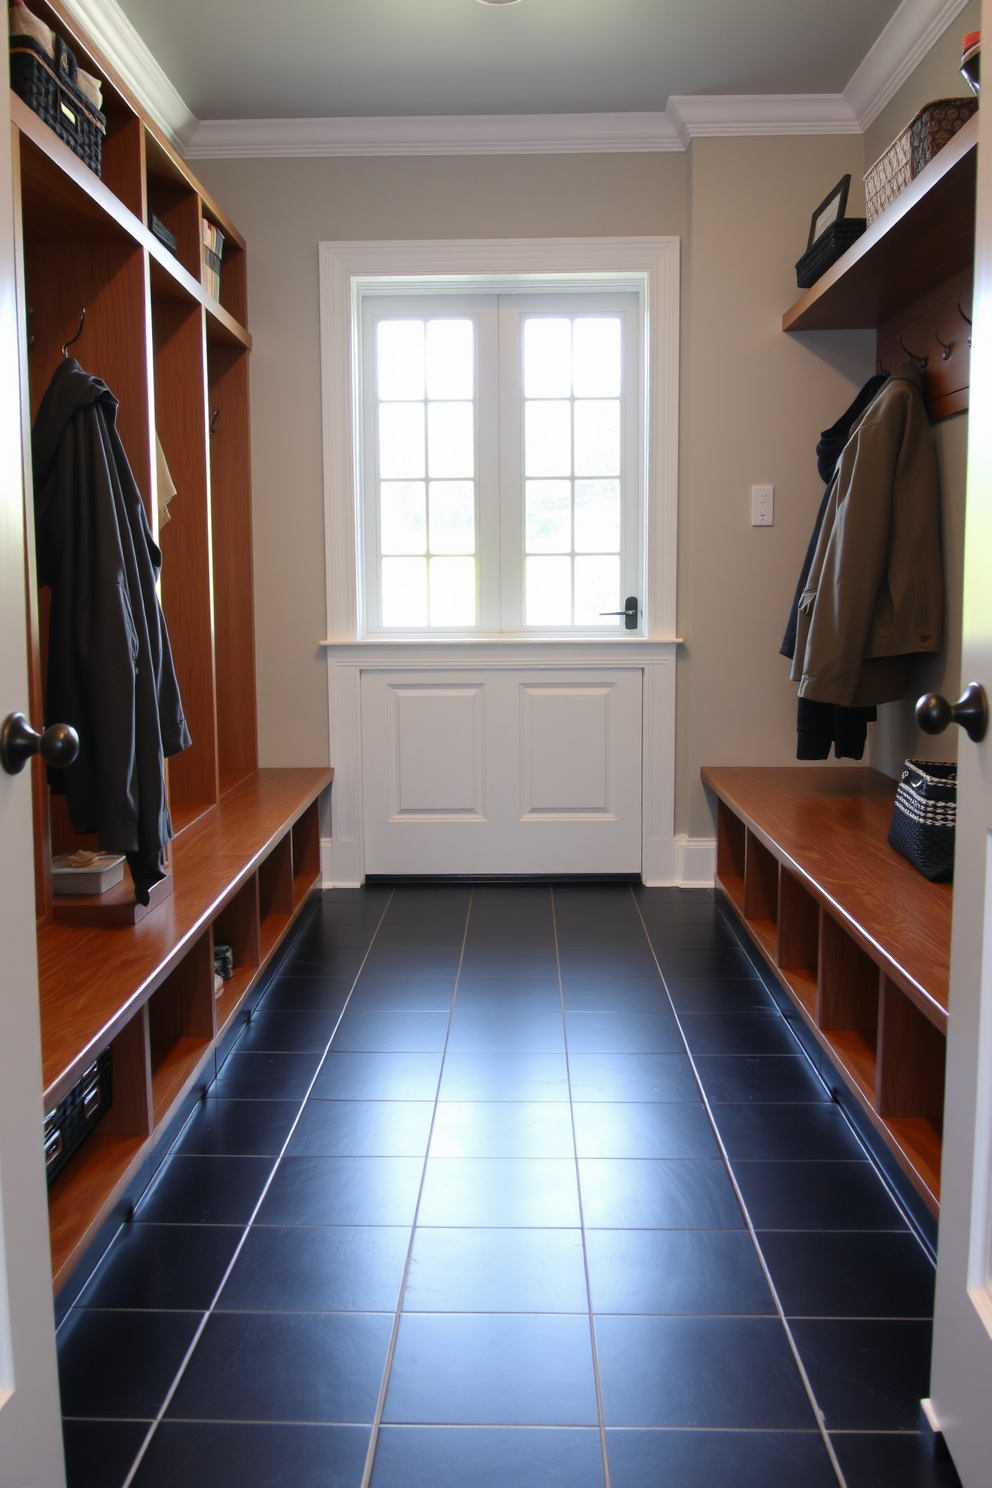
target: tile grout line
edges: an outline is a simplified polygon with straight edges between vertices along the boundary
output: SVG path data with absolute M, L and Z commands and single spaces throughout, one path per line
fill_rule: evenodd
M 612 1488 L 609 1464 L 595 1322 L 592 1298 L 586 1239 L 586 1230 L 572 1092 L 568 1038 L 560 960 L 554 888 L 552 883 L 550 890 L 553 928 L 565 1051 L 566 1073 L 568 1085 L 569 1112 L 572 1135 L 583 1264 L 587 1301 L 594 1383 L 596 1398 L 603 1472 L 605 1488 Z
M 836 1475 L 839 1488 L 847 1488 L 846 1478 L 827 1430 L 823 1413 L 819 1405 L 764 1255 L 751 1217 L 735 1175 L 695 1061 L 687 1041 L 678 1012 L 672 999 L 637 897 L 631 888 L 631 895 L 675 1021 L 712 1130 L 733 1188 L 780 1321 L 784 1330 L 830 1461 Z
M 150 1426 L 127 1475 L 122 1484 L 122 1488 L 130 1488 L 160 1424 L 176 1392 L 208 1322 L 213 1315 L 222 1292 L 243 1249 L 255 1219 L 265 1199 L 300 1121 L 303 1111 L 326 1061 L 335 1036 L 395 894 L 394 888 L 378 920 L 348 994 L 335 1021 L 334 1028 L 301 1101 L 295 1118 L 275 1160 L 271 1171 L 254 1206 L 224 1273 L 184 1355 L 162 1404 Z M 168 1163 L 163 1163 L 163 1173 Z
M 474 898 L 474 887 L 470 894 L 458 965 L 439 1071 L 421 1176 L 394 1316 L 393 1323 L 364 1466 L 359 1488 L 369 1488 L 395 1352 L 412 1257 L 437 1111 L 453 1017 L 461 977 Z

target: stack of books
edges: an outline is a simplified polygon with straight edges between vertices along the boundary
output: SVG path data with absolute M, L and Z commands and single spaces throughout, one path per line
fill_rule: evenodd
M 204 278 L 204 284 L 209 293 L 216 299 L 220 299 L 220 276 L 224 237 L 220 230 L 213 224 L 204 219 L 202 223 Z

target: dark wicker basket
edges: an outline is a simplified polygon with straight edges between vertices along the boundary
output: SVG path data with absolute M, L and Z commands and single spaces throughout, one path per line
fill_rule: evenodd
M 866 218 L 843 218 L 831 224 L 816 240 L 796 264 L 797 286 L 801 289 L 810 288 L 866 230 Z
M 952 880 L 954 863 L 957 766 L 952 763 L 907 759 L 897 791 L 893 819 L 888 838 L 889 844 L 912 863 L 930 882 L 946 882 Z
M 99 177 L 102 163 L 102 143 L 106 130 L 106 118 L 76 86 L 78 66 L 75 56 L 60 38 L 56 38 L 57 54 L 54 61 L 32 37 L 16 34 L 10 37 L 11 88 Z

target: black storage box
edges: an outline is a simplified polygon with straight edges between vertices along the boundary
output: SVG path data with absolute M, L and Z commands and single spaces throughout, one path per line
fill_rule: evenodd
M 78 66 L 75 54 L 56 36 L 56 56 L 52 60 L 35 38 L 22 34 L 10 35 L 11 88 L 97 175 L 101 175 L 103 138 L 106 132 L 106 117 L 76 86 Z
M 110 1108 L 112 1101 L 111 1049 L 107 1048 L 87 1069 L 61 1103 L 44 1118 L 44 1146 L 46 1162 L 47 1182 L 51 1184 L 89 1133 Z
M 808 289 L 823 275 L 864 232 L 867 224 L 865 218 L 842 218 L 829 226 L 816 240 L 796 264 L 797 286 L 801 289 Z

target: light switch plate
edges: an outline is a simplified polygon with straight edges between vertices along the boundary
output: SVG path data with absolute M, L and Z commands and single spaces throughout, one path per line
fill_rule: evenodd
M 757 527 L 767 527 L 773 525 L 774 517 L 774 485 L 753 485 L 751 489 L 751 525 Z

